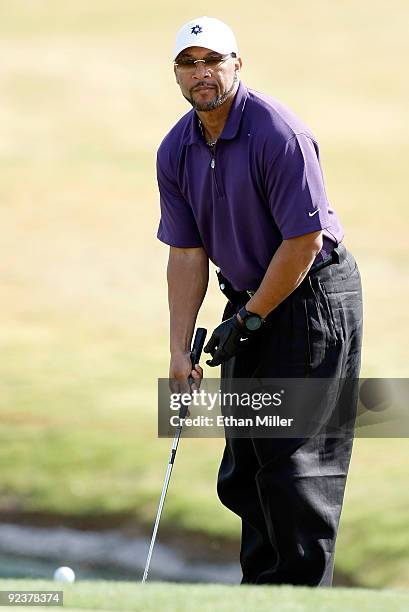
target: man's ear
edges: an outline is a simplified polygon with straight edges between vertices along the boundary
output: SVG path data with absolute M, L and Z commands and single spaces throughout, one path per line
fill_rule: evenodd
M 242 67 L 242 61 L 241 57 L 237 57 L 236 59 L 235 57 L 235 71 L 240 71 Z
M 174 68 L 174 73 L 177 85 L 178 84 L 179 84 L 178 76 L 177 75 L 176 66 L 172 67 Z

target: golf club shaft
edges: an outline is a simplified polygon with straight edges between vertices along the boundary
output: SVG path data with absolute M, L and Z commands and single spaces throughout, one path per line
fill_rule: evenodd
M 151 559 L 155 543 L 160 520 L 170 479 L 175 458 L 178 445 L 182 430 L 182 425 L 179 425 L 176 430 L 172 445 L 161 495 L 149 549 L 146 563 L 142 580 L 142 584 L 147 580 Z M 191 353 L 191 357 L 192 369 L 199 362 L 207 331 L 203 328 L 197 328 Z M 193 379 L 189 378 L 190 385 Z
M 173 440 L 170 458 L 168 464 L 163 487 L 160 499 L 156 518 L 149 549 L 146 563 L 142 580 L 142 584 L 146 581 L 148 574 L 152 555 L 157 533 L 161 515 L 165 500 L 169 482 L 172 470 L 177 448 L 183 426 L 178 426 Z

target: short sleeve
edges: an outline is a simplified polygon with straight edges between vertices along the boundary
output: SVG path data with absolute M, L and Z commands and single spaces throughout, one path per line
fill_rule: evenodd
M 329 205 L 327 200 L 322 172 L 320 164 L 318 146 L 312 139 L 304 134 L 296 134 L 286 142 L 271 164 L 265 167 L 266 175 L 266 186 L 268 201 L 273 218 L 283 238 L 287 239 L 323 229 L 331 225 L 328 210 Z
M 202 247 L 202 242 L 197 225 L 191 208 L 178 187 L 174 179 L 170 176 L 171 172 L 169 170 L 165 171 L 165 166 L 158 152 L 157 163 L 157 178 L 160 195 L 160 202 L 161 216 L 157 236 L 159 240 L 171 246 L 182 248 Z

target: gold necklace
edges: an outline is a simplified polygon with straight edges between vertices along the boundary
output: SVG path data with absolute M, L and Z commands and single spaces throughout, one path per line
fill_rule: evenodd
M 198 119 L 199 123 L 199 125 L 202 135 L 205 140 L 207 145 L 211 148 L 213 148 L 216 144 L 218 140 L 218 138 L 217 138 L 213 141 L 208 141 L 205 135 L 204 127 L 200 119 Z

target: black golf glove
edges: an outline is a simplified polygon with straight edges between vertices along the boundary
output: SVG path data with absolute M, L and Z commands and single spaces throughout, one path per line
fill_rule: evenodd
M 251 340 L 250 337 L 252 333 L 248 331 L 246 327 L 240 323 L 235 315 L 224 321 L 216 327 L 209 341 L 204 348 L 204 353 L 211 353 L 212 359 L 205 362 L 212 367 L 219 365 L 233 356 L 243 351 Z

